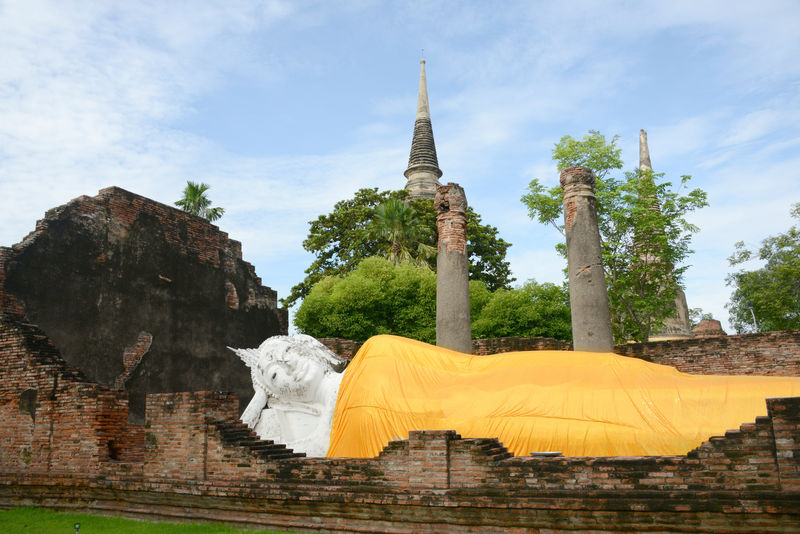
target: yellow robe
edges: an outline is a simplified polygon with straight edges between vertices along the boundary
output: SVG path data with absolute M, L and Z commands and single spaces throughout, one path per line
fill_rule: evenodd
M 534 451 L 560 451 L 566 456 L 681 455 L 714 436 L 766 414 L 765 398 L 800 396 L 800 381 L 796 378 L 739 376 L 701 376 L 684 374 L 673 368 L 615 354 L 557 351 L 516 352 L 487 356 L 470 356 L 396 336 L 375 336 L 366 342 L 347 368 L 339 390 L 332 427 L 328 457 L 375 457 L 391 439 L 407 438 L 410 430 L 454 429 L 464 437 L 497 437 L 514 455 L 526 455 Z

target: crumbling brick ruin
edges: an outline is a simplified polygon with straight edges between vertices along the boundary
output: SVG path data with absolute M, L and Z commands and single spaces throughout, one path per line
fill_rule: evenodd
M 276 291 L 263 286 L 252 265 L 242 260 L 241 245 L 206 220 L 112 186 L 93 197 L 83 196 L 47 212 L 34 231 L 16 246 L 0 248 L 0 311 L 36 325 L 48 335 L 66 361 L 82 372 L 88 379 L 129 393 L 133 420 L 143 422 L 146 393 L 203 390 L 230 390 L 245 402 L 253 394 L 248 370 L 225 346 L 256 346 L 269 336 L 287 332 L 287 311 L 278 308 Z
M 50 211 L 23 243 L 0 250 L 0 494 L 0 507 L 35 504 L 58 508 L 176 520 L 210 520 L 297 530 L 409 532 L 669 531 L 786 532 L 800 526 L 800 398 L 767 400 L 764 415 L 709 440 L 684 456 L 652 457 L 569 458 L 536 454 L 514 458 L 496 438 L 464 439 L 449 430 L 420 430 L 389 443 L 376 458 L 306 458 L 277 443 L 261 440 L 238 419 L 240 401 L 251 394 L 248 370 L 223 345 L 255 346 L 272 333 L 286 333 L 286 313 L 276 308 L 274 291 L 264 287 L 241 256 L 240 245 L 206 221 L 113 187 Z M 715 335 L 675 341 L 615 346 L 616 352 L 674 366 L 684 372 L 800 376 L 800 331 L 733 336 Z M 543 338 L 472 340 L 473 354 L 539 349 L 570 350 L 571 343 Z M 346 356 L 354 354 L 359 344 L 331 338 L 324 343 Z M 142 406 L 139 417 L 129 417 L 139 398 Z
M 260 440 L 237 419 L 237 400 L 233 395 L 215 392 L 167 393 L 148 395 L 146 426 L 126 423 L 126 393 L 91 382 L 61 359 L 54 346 L 38 328 L 6 316 L 0 322 L 0 472 L 0 507 L 28 504 L 175 520 L 212 520 L 304 530 L 383 532 L 452 532 L 663 531 L 787 532 L 800 525 L 800 398 L 767 400 L 766 415 L 707 441 L 685 456 L 647 457 L 569 458 L 534 455 L 513 458 L 497 439 L 463 439 L 451 430 L 412 431 L 409 438 L 390 442 L 377 457 L 368 459 L 304 458 L 275 443 Z M 795 332 L 793 347 L 782 344 L 796 355 L 800 332 Z

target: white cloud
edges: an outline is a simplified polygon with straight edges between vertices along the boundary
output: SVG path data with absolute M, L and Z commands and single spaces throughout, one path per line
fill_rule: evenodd
M 398 88 L 362 66 L 402 62 L 425 47 L 434 130 L 444 176 L 468 186 L 467 197 L 513 246 L 509 257 L 518 280 L 560 281 L 563 261 L 551 249 L 558 237 L 527 218 L 518 198 L 532 176 L 556 186 L 558 174 L 549 159 L 552 146 L 564 133 L 579 136 L 591 128 L 621 134 L 628 169 L 635 163 L 638 128 L 647 128 L 654 165 L 670 177 L 689 172 L 710 195 L 712 206 L 694 216 L 702 228 L 688 277 L 690 306 L 701 300 L 709 310 L 728 297 L 723 282 L 730 242 L 759 239 L 788 227 L 788 205 L 800 196 L 797 181 L 800 105 L 797 95 L 800 6 L 790 1 L 743 2 L 573 2 L 568 5 L 516 2 L 503 4 L 435 2 L 404 4 L 368 1 L 339 4 L 240 1 L 185 4 L 148 1 L 127 4 L 29 1 L 0 3 L 0 244 L 19 242 L 46 209 L 113 184 L 167 203 L 174 201 L 188 178 L 211 183 L 211 199 L 228 210 L 222 226 L 243 243 L 244 254 L 283 297 L 310 260 L 300 246 L 311 220 L 360 187 L 402 187 L 413 123 L 416 79 Z M 311 149 L 301 135 L 284 155 L 267 146 L 254 157 L 241 157 L 180 122 L 188 116 L 203 116 L 206 99 L 240 83 L 274 90 L 274 99 L 310 104 L 340 90 L 364 103 L 347 129 L 326 118 L 342 110 L 314 108 L 319 116 L 296 117 L 339 144 Z M 663 71 L 677 80 L 657 94 L 648 93 Z
M 6 2 L 0 8 L 0 151 L 0 197 L 19 200 L 4 207 L 12 222 L 4 225 L 0 238 L 7 243 L 17 241 L 22 229 L 32 229 L 32 218 L 41 216 L 44 210 L 80 194 L 92 194 L 101 187 L 116 184 L 159 197 L 165 185 L 183 180 L 192 155 L 203 142 L 167 126 L 170 120 L 183 114 L 192 100 L 219 81 L 223 58 L 207 52 L 220 47 L 232 52 L 236 45 L 217 38 L 232 31 L 249 31 L 275 22 L 289 13 L 278 2 L 224 4 L 226 8 L 213 10 L 208 3 L 193 9 L 180 9 L 174 4 L 151 3 L 119 4 L 52 2 Z
M 722 145 L 733 145 L 748 142 L 762 137 L 774 131 L 781 126 L 785 119 L 777 110 L 771 110 L 763 109 L 748 114 L 735 121 L 731 126 L 729 136 L 722 141 Z

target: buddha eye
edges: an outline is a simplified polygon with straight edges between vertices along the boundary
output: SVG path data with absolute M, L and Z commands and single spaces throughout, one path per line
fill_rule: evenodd
M 273 381 L 276 377 L 277 376 L 277 372 L 274 372 L 272 376 L 272 379 Z

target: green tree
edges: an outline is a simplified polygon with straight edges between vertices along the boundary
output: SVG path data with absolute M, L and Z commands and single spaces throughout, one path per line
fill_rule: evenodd
M 677 267 L 692 252 L 689 246 L 692 235 L 699 230 L 684 218 L 688 213 L 707 205 L 705 192 L 699 189 L 686 191 L 690 176 L 682 176 L 679 191 L 674 191 L 670 182 L 663 181 L 663 175 L 641 170 L 626 173 L 619 179 L 612 177 L 611 172 L 622 168 L 621 151 L 616 145 L 617 135 L 609 141 L 597 131 L 591 131 L 580 141 L 566 135 L 554 146 L 553 157 L 559 171 L 574 165 L 591 166 L 596 175 L 597 211 L 613 331 L 617 341 L 635 340 L 643 341 L 663 326 L 664 320 L 674 313 L 674 299 L 686 267 Z M 533 179 L 521 201 L 528 207 L 530 217 L 544 224 L 551 224 L 564 235 L 562 191 L 560 187 L 546 188 L 537 179 Z M 566 257 L 566 248 L 563 242 L 555 247 Z
M 787 232 L 764 239 L 758 252 L 758 259 L 765 262 L 763 267 L 750 271 L 740 270 L 730 274 L 726 279 L 728 285 L 733 287 L 731 298 L 726 307 L 729 311 L 731 323 L 738 333 L 765 331 L 800 329 L 800 229 L 793 225 Z M 740 241 L 735 244 L 735 251 L 728 260 L 732 267 L 753 259 L 755 255 Z M 800 202 L 792 206 L 791 215 L 800 221 Z
M 211 207 L 211 201 L 206 194 L 210 186 L 204 183 L 195 183 L 187 180 L 187 184 L 183 192 L 183 198 L 175 202 L 174 205 L 189 213 L 202 217 L 212 222 L 221 218 L 224 213 L 224 208 L 218 207 Z
M 387 238 L 376 235 L 374 223 L 377 207 L 391 200 L 405 201 L 413 208 L 420 226 L 425 230 L 415 245 L 410 242 L 406 245 L 409 250 L 417 248 L 420 243 L 435 248 L 437 244 L 436 216 L 432 199 L 409 199 L 406 191 L 380 191 L 374 188 L 358 190 L 354 197 L 336 203 L 331 213 L 320 216 L 310 223 L 309 235 L 302 246 L 316 257 L 305 271 L 305 279 L 293 287 L 288 297 L 281 301 L 287 308 L 308 295 L 313 285 L 326 276 L 343 275 L 354 270 L 361 261 L 370 256 L 386 255 Z M 509 263 L 505 258 L 509 243 L 500 238 L 496 228 L 482 223 L 480 216 L 468 207 L 467 214 L 467 249 L 470 266 L 470 279 L 484 281 L 491 290 L 507 286 L 514 280 L 511 276 Z M 431 258 L 428 264 L 435 270 L 435 261 Z
M 371 257 L 362 261 L 353 271 L 343 275 L 325 277 L 315 284 L 300 306 L 294 318 L 294 324 L 304 333 L 317 337 L 340 337 L 360 341 L 379 334 L 395 334 L 427 342 L 435 342 L 435 322 L 436 276 L 430 269 L 405 262 L 396 265 L 390 260 L 380 257 Z
M 472 311 L 472 338 L 517 337 L 529 337 L 542 336 L 571 341 L 571 322 L 568 291 L 566 287 L 549 283 L 539 284 L 534 280 L 530 280 L 518 289 L 500 289 L 493 293 L 480 309 Z
M 436 276 L 429 268 L 408 262 L 395 263 L 391 260 L 377 256 L 364 259 L 353 271 L 343 275 L 325 277 L 314 285 L 299 307 L 293 322 L 301 332 L 317 337 L 340 337 L 361 341 L 378 334 L 395 334 L 431 343 L 435 342 L 436 304 Z M 519 289 L 500 289 L 492 294 L 484 281 L 471 280 L 470 295 L 473 337 L 529 336 L 543 336 L 567 339 L 571 338 L 568 294 L 565 288 L 549 284 L 538 284 L 532 280 Z
M 385 256 L 397 265 L 403 261 L 410 261 L 419 265 L 429 266 L 428 261 L 436 255 L 436 249 L 426 243 L 431 241 L 430 229 L 418 218 L 416 210 L 407 203 L 398 199 L 389 199 L 375 208 L 374 219 L 368 227 L 370 231 L 370 236 L 385 243 Z

